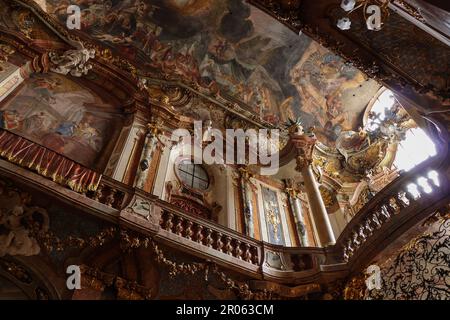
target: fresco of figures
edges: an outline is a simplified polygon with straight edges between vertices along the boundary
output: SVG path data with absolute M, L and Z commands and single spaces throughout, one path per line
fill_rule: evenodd
M 117 128 L 117 121 L 112 120 L 116 108 L 106 103 L 88 89 L 73 81 L 63 76 L 55 74 L 46 74 L 44 75 L 34 75 L 30 78 L 25 80 L 24 84 L 10 97 L 0 103 L 0 127 L 7 130 L 18 134 L 34 142 L 46 147 L 86 166 L 92 167 L 108 141 L 107 137 Z
M 304 120 L 305 125 L 316 125 L 323 141 L 333 143 L 340 131 L 352 129 L 355 119 L 378 89 L 378 85 L 372 81 L 366 81 L 362 74 L 303 35 L 299 36 L 258 9 L 239 0 L 158 0 L 154 1 L 132 0 L 75 0 L 70 3 L 79 5 L 82 12 L 82 30 L 107 45 L 147 68 L 174 76 L 212 91 L 218 90 L 239 99 L 264 120 L 277 123 L 301 116 Z M 66 8 L 70 1 L 50 0 L 46 2 L 48 12 L 58 17 L 64 24 L 67 18 Z

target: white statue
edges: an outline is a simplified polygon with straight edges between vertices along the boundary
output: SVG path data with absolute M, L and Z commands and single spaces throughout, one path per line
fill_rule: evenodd
M 55 53 L 53 52 L 49 54 L 50 59 L 52 63 L 57 65 L 49 70 L 57 73 L 66 75 L 70 73 L 71 75 L 76 77 L 80 77 L 87 74 L 90 69 L 92 69 L 92 65 L 88 63 L 89 59 L 95 58 L 95 49 L 91 49 L 81 48 L 82 49 L 70 50 L 67 51 L 62 54 Z

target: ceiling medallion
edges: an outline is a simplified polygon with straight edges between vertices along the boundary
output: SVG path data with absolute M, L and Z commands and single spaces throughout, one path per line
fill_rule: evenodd
M 390 0 L 342 0 L 340 7 L 347 13 L 347 17 L 343 17 L 338 20 L 336 25 L 339 29 L 344 30 L 349 30 L 351 27 L 351 21 L 349 17 L 350 14 L 359 9 L 362 9 L 363 17 L 366 22 L 366 26 L 368 30 L 377 31 L 381 30 L 383 23 L 382 21 L 386 19 L 389 15 L 388 5 L 390 4 Z

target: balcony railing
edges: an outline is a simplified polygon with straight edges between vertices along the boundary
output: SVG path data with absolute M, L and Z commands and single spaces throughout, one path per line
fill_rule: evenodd
M 445 173 L 433 169 L 428 162 L 424 162 L 406 174 L 401 175 L 373 197 L 369 202 L 365 204 L 349 223 L 341 234 L 335 246 L 340 258 L 351 265 L 360 266 L 367 262 L 394 240 L 411 227 L 444 205 L 449 202 L 449 184 Z
M 305 283 L 309 281 L 319 281 L 326 274 L 335 273 L 341 276 L 354 269 L 360 267 L 406 231 L 449 201 L 449 185 L 444 170 L 440 171 L 437 167 L 430 173 L 433 168 L 428 161 L 406 174 L 399 177 L 374 196 L 354 217 L 346 227 L 337 241 L 336 245 L 325 248 L 290 248 L 273 245 L 251 238 L 206 219 L 191 214 L 154 196 L 104 176 L 100 180 L 96 191 L 72 191 L 62 188 L 51 188 L 55 194 L 62 195 L 65 200 L 80 204 L 80 193 L 92 200 L 81 201 L 83 206 L 88 209 L 95 206 L 95 213 L 107 216 L 112 220 L 149 235 L 162 242 L 196 256 L 213 261 L 218 264 L 249 275 L 257 279 L 267 279 L 278 282 L 294 283 Z M 4 164 L 0 168 L 5 173 L 38 185 L 45 185 L 48 191 L 50 187 L 30 171 L 15 172 L 11 164 Z

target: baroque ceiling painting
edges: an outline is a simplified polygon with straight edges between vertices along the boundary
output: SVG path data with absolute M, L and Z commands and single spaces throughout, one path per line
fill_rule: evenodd
M 25 82 L 14 97 L 10 97 L 0 103 L 1 128 L 14 132 L 30 140 L 68 157 L 84 165 L 93 167 L 96 160 L 107 143 L 109 137 L 113 132 L 118 123 L 114 116 L 117 112 L 117 108 L 105 101 L 100 97 L 78 83 L 63 76 L 54 74 L 34 75 L 24 81 Z
M 317 133 L 324 142 L 332 146 L 341 131 L 355 129 L 358 116 L 379 88 L 377 82 L 365 78 L 362 73 L 304 35 L 299 36 L 258 9 L 239 0 L 211 1 L 154 1 L 128 0 L 124 1 L 73 1 L 81 7 L 82 22 L 81 30 L 148 69 L 177 77 L 194 84 L 211 93 L 220 90 L 221 94 L 238 100 L 262 119 L 275 124 L 300 117 L 306 126 L 317 126 Z M 66 10 L 68 2 L 51 0 L 47 2 L 47 12 L 58 16 L 61 22 L 65 23 L 67 16 Z
M 448 253 L 450 198 L 449 110 L 442 94 L 448 87 L 448 52 L 441 37 L 389 7 L 399 0 L 383 2 L 383 28 L 375 32 L 357 12 L 373 0 L 272 0 L 0 0 L 0 298 L 93 300 L 212 299 L 232 300 L 382 298 L 449 299 L 448 262 L 438 258 Z M 405 290 L 399 275 L 415 259 L 429 268 L 413 280 L 414 290 Z M 367 267 L 379 263 L 384 289 L 370 294 Z M 80 27 L 67 24 L 71 6 L 79 16 Z M 339 20 L 351 21 L 353 26 L 344 30 Z M 426 279 L 437 268 L 439 275 Z M 396 250 L 409 242 L 406 251 Z

